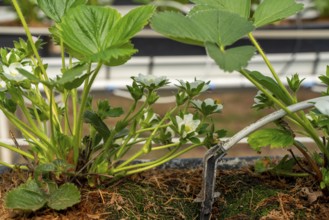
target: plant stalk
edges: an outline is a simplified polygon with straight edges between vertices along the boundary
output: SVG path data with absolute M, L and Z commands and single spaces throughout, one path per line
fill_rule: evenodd
M 224 149 L 227 150 L 233 146 L 243 138 L 248 136 L 250 134 L 267 124 L 271 122 L 275 121 L 283 117 L 288 114 L 285 110 L 281 109 L 268 115 L 260 119 L 254 123 L 246 127 L 237 133 L 224 143 L 223 146 Z M 320 97 L 312 99 L 307 100 L 287 107 L 287 108 L 291 113 L 295 112 L 312 107 L 313 107 L 315 102 L 322 100 L 326 100 L 329 101 L 329 96 L 323 96 L 325 97 Z M 323 151 L 326 155 L 327 157 L 327 150 L 323 149 L 325 151 Z M 317 135 L 315 140 L 319 139 Z
M 20 7 L 16 0 L 12 0 L 13 5 L 16 11 L 24 29 L 29 42 L 30 42 L 33 52 L 36 57 L 38 62 L 38 66 L 40 67 L 42 74 L 45 80 L 48 80 L 48 76 L 42 63 L 42 61 L 38 51 L 34 43 L 31 32 L 30 31 L 27 24 L 26 19 L 25 19 Z M 54 104 L 52 107 L 55 114 L 55 119 L 57 124 L 59 125 L 60 123 L 58 118 L 58 114 L 56 105 Z M 45 92 L 47 96 L 48 100 L 50 100 L 50 97 L 54 95 L 54 94 L 51 93 L 47 87 L 45 87 Z
M 288 104 L 293 104 L 294 102 L 294 100 L 291 95 L 283 84 L 278 75 L 274 69 L 271 63 L 267 57 L 263 50 L 257 41 L 254 37 L 252 33 L 249 33 L 248 36 L 251 41 L 256 48 L 258 52 L 259 52 L 269 69 L 272 74 L 272 75 L 278 84 L 281 89 L 286 95 L 290 100 L 292 102 Z
M 81 144 L 81 138 L 83 130 L 82 126 L 83 124 L 83 115 L 86 108 L 87 100 L 93 83 L 97 75 L 103 64 L 100 62 L 99 62 L 89 82 L 87 79 L 85 82 L 85 87 L 83 91 L 81 103 L 79 113 L 77 117 L 77 122 L 76 120 L 77 125 L 75 127 L 75 138 L 74 142 L 75 144 L 73 148 L 74 152 L 74 163 L 76 164 L 78 160 L 79 153 L 79 149 Z
M 130 171 L 127 172 L 126 175 L 130 175 L 136 173 L 150 169 L 158 166 L 175 158 L 176 158 L 181 155 L 197 147 L 202 146 L 202 142 L 201 144 L 195 144 L 188 147 L 168 157 L 167 157 L 162 160 L 158 161 L 157 162 L 152 164 L 148 166 L 146 166 L 142 168 Z
M 27 152 L 22 150 L 10 145 L 6 144 L 2 142 L 0 142 L 0 146 L 12 151 L 26 157 L 30 159 L 34 159 L 34 156 L 31 154 Z
M 287 107 L 274 97 L 256 81 L 244 70 L 242 70 L 239 72 L 251 82 L 269 98 L 276 104 L 284 111 L 295 121 L 299 124 L 298 125 L 302 126 L 305 130 L 312 138 L 316 143 L 320 150 L 327 156 L 329 156 L 329 152 L 325 147 L 319 137 L 311 126 L 297 115 L 298 114 L 293 114 Z

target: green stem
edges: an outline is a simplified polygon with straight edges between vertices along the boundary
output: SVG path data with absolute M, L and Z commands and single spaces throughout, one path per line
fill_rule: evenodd
M 79 150 L 81 142 L 81 138 L 83 129 L 82 126 L 83 118 L 84 110 L 85 112 L 88 96 L 89 94 L 93 83 L 98 73 L 102 66 L 102 64 L 103 63 L 99 62 L 89 82 L 87 79 L 85 82 L 85 86 L 83 91 L 81 103 L 79 112 L 77 118 L 75 129 L 75 139 L 74 143 L 75 143 L 73 150 L 74 150 L 74 162 L 77 163 L 78 158 L 79 154 Z
M 284 171 L 274 171 L 276 172 L 272 172 L 276 175 L 282 176 L 293 177 L 307 177 L 311 175 L 307 173 L 299 173 Z
M 16 116 L 9 112 L 5 109 L 1 108 L 1 109 L 5 115 L 21 132 L 26 136 L 32 140 L 45 150 L 45 152 L 48 152 L 48 148 L 33 136 L 34 135 L 36 136 L 48 145 L 48 147 L 52 147 L 52 146 L 48 139 L 46 135 L 37 130 L 35 130 L 30 127 L 18 119 Z
M 31 154 L 25 151 L 19 149 L 13 146 L 6 144 L 2 142 L 0 142 L 0 146 L 12 151 L 17 153 L 30 159 L 34 159 L 34 156 Z
M 271 72 L 274 78 L 283 92 L 284 92 L 286 96 L 290 99 L 291 103 L 288 104 L 290 104 L 294 103 L 294 100 L 289 92 L 283 84 L 278 75 L 274 69 L 271 63 L 267 57 L 263 50 L 257 41 L 254 37 L 252 33 L 249 33 L 248 36 L 251 41 L 256 48 L 257 50 L 260 54 Z
M 130 109 L 128 113 L 123 120 L 123 123 L 127 123 L 127 124 L 138 117 L 140 113 L 144 110 L 147 104 L 145 101 L 144 103 L 138 111 L 137 113 L 136 113 L 128 119 L 129 115 L 136 109 L 136 106 L 137 102 L 135 101 L 133 105 Z M 134 132 L 135 128 L 133 125 L 130 130 L 130 132 L 129 137 L 127 137 L 123 147 L 120 148 L 118 153 L 117 154 L 119 156 L 124 149 L 124 148 L 127 144 L 130 139 L 134 134 L 131 133 Z M 104 145 L 104 146 L 107 150 L 108 148 L 112 142 L 114 138 L 115 134 L 115 133 L 113 130 L 109 139 L 108 139 Z M 138 133 L 136 132 L 136 134 L 140 134 Z
M 137 101 L 135 100 L 133 104 L 129 110 L 129 112 L 128 112 L 123 120 L 123 121 L 127 121 L 128 118 L 133 111 L 134 113 L 134 109 L 135 110 L 137 105 Z
M 116 170 L 119 170 L 132 162 L 132 161 L 136 160 L 136 159 L 144 154 L 144 152 L 145 151 L 141 150 L 139 151 L 128 159 L 128 160 L 125 161 L 116 168 L 119 168 L 119 169 L 115 169 L 114 168 L 113 173 L 116 172 L 118 171 Z
M 24 103 L 20 105 L 22 111 L 25 117 L 28 121 L 33 130 L 40 132 L 41 132 L 37 125 L 36 125 L 34 121 L 31 117 L 31 114 L 30 113 L 24 104 Z
M 42 63 L 42 61 L 38 51 L 36 47 L 32 38 L 32 35 L 29 29 L 26 21 L 18 3 L 17 4 L 17 0 L 12 0 L 13 5 L 16 11 L 24 29 L 27 36 L 28 40 L 29 41 L 34 54 L 36 57 L 38 62 L 38 66 L 40 67 L 44 80 L 48 80 L 48 76 Z M 56 105 L 53 105 L 52 107 L 54 111 L 55 115 L 56 122 L 59 124 L 58 114 Z M 49 100 L 51 99 L 49 98 L 55 94 L 53 94 L 51 93 L 47 87 L 45 87 L 45 92 L 48 99 Z
M 73 115 L 73 135 L 77 134 L 74 132 L 79 129 L 76 128 L 77 122 L 77 98 L 78 94 L 77 96 L 77 91 L 76 89 L 72 91 L 71 92 L 72 107 Z
M 178 144 L 179 146 L 179 142 L 175 142 L 177 143 L 173 143 L 169 144 L 156 147 L 154 147 L 153 146 L 152 151 L 157 150 L 161 150 L 177 146 Z
M 136 164 L 131 165 L 122 167 L 118 167 L 112 170 L 113 174 L 124 171 L 135 169 L 143 167 L 152 165 L 160 162 L 174 154 L 178 149 L 179 148 L 179 144 L 176 148 L 170 151 L 166 154 L 160 158 L 156 160 L 148 162 L 147 162 Z
M 312 169 L 315 173 L 317 180 L 320 181 L 322 180 L 322 175 L 321 171 L 319 167 L 312 158 L 304 149 L 306 149 L 306 148 L 301 142 L 295 141 L 294 140 L 294 144 L 297 149 L 301 152 L 306 160 L 309 164 Z
M 130 123 L 132 120 L 137 118 L 141 112 L 145 110 L 145 108 L 147 105 L 147 103 L 145 101 L 143 104 L 137 112 L 129 118 L 129 117 L 134 111 L 136 109 L 137 101 L 134 101 L 134 102 L 129 111 L 126 115 L 124 119 L 123 118 L 123 123 Z M 123 152 L 125 147 L 129 141 L 132 136 L 134 135 L 136 135 L 131 133 L 134 132 L 135 128 L 135 127 L 132 126 L 130 130 L 130 133 L 126 140 L 124 144 L 119 150 L 116 154 L 121 156 L 121 152 Z M 108 148 L 114 139 L 115 133 L 113 130 L 109 139 L 108 139 L 104 145 L 105 149 L 109 149 Z M 135 133 L 138 134 L 140 134 L 137 132 Z
M 141 142 L 143 142 L 147 140 L 147 138 L 143 138 L 136 140 L 137 138 L 135 137 L 133 142 L 129 142 L 130 140 L 130 139 L 128 136 L 124 143 L 115 154 L 116 155 L 115 157 L 116 159 L 120 158 L 124 155 L 130 150 L 132 146 Z
M 68 108 L 69 104 L 69 94 L 70 94 L 69 92 L 65 90 L 63 96 L 63 101 L 65 106 L 64 119 L 65 127 L 64 131 L 68 136 L 68 134 L 73 135 L 72 130 L 70 122 L 69 107 Z
M 65 104 L 66 108 L 63 110 L 65 111 L 64 116 L 64 133 L 67 134 L 70 132 L 72 135 L 72 131 L 70 127 L 69 121 L 69 117 L 68 98 L 68 94 L 69 94 L 67 90 L 64 90 L 64 92 L 62 95 L 62 100 Z M 62 68 L 63 72 L 65 72 L 67 68 L 66 69 L 65 54 L 64 43 L 62 37 L 60 39 L 61 56 Z
M 37 124 L 37 127 L 44 132 L 45 132 L 45 128 L 43 127 L 43 123 L 41 121 L 38 113 L 37 108 L 34 104 L 33 106 L 33 112 L 34 112 Z
M 253 79 L 247 71 L 242 69 L 241 71 L 240 69 L 240 73 L 254 85 L 263 93 L 277 105 L 285 111 L 290 115 L 292 114 L 282 102 L 274 97 L 273 96 L 271 93 L 255 80 Z
M 171 110 L 172 111 L 167 112 L 165 116 L 162 119 L 157 125 L 154 129 L 153 131 L 146 142 L 142 149 L 144 152 L 148 153 L 151 149 L 151 143 L 158 130 L 161 128 L 163 124 L 174 111 L 176 111 L 177 107 L 176 105 L 176 107 Z
M 69 91 L 71 99 L 73 119 L 73 130 L 71 129 L 71 125 L 70 127 L 70 131 L 73 136 L 75 135 L 76 128 L 77 122 L 77 114 L 78 96 L 77 89 L 72 89 L 74 90 Z M 69 68 L 72 68 L 73 64 L 71 54 L 69 57 Z
M 134 119 L 144 110 L 145 110 L 146 106 L 147 106 L 147 102 L 145 101 L 138 111 L 128 119 L 128 116 L 127 119 L 126 118 L 127 123 L 128 123 L 132 121 Z M 128 115 L 129 117 L 129 114 L 127 114 Z
M 66 68 L 65 60 L 65 56 L 64 43 L 62 37 L 60 39 L 61 56 L 62 68 L 63 69 L 65 70 Z
M 308 123 L 302 119 L 296 114 L 292 113 L 288 108 L 272 95 L 261 85 L 248 74 L 244 69 L 239 72 L 251 82 L 261 91 L 270 99 L 288 114 L 288 116 L 298 123 L 298 125 L 304 128 L 304 129 L 316 143 L 320 150 L 329 158 L 329 152 L 324 146 L 320 138 L 315 131 L 313 127 L 308 124 L 310 123 Z
M 177 152 L 177 153 L 165 158 L 165 159 L 162 160 L 145 167 L 138 169 L 132 170 L 127 172 L 126 175 L 130 175 L 136 173 L 150 169 L 158 166 L 173 159 L 178 157 L 183 154 L 193 149 L 202 145 L 203 144 L 195 144 L 186 148 L 181 151 Z
M 133 126 L 129 129 L 131 129 L 128 135 L 125 139 L 123 143 L 120 147 L 117 152 L 113 152 L 115 153 L 115 158 L 121 158 L 123 154 L 125 154 L 130 148 L 129 146 L 127 149 L 127 145 L 128 143 L 134 135 L 133 132 L 134 129 Z M 105 145 L 105 149 L 107 149 L 107 151 L 109 147 L 111 142 L 108 142 L 106 146 Z M 136 135 L 135 138 L 137 138 Z
M 151 128 L 147 128 L 141 129 L 137 131 L 136 130 L 136 134 L 139 134 L 145 132 L 151 131 L 155 128 L 153 127 L 149 127 Z M 172 124 L 170 123 L 163 125 L 158 128 L 165 128 L 169 126 L 170 125 Z
M 13 169 L 18 166 L 16 165 L 11 164 L 4 162 L 0 161 L 0 165 L 2 165 L 10 168 Z M 28 167 L 26 166 L 19 166 L 19 168 L 24 170 L 28 170 Z
M 249 38 L 260 54 L 271 72 L 274 78 L 278 84 L 281 89 L 290 100 L 291 103 L 296 103 L 296 98 L 292 97 L 292 96 L 283 84 L 278 75 L 274 69 L 271 63 L 267 57 L 263 50 L 257 41 L 254 37 L 252 33 L 249 33 L 248 36 Z M 282 105 L 278 105 L 289 114 L 290 118 L 291 117 L 297 121 L 299 125 L 303 127 L 311 136 L 317 144 L 321 151 L 329 158 L 329 152 L 324 146 L 317 134 L 314 128 L 308 120 L 305 115 L 303 111 L 301 114 L 301 120 L 297 115 L 299 114 L 293 114 L 297 117 L 292 117 L 293 115 L 286 111 L 285 108 L 282 108 Z M 271 95 L 272 96 L 267 96 L 273 100 L 274 100 L 273 96 Z
M 141 156 L 142 155 L 146 153 L 149 153 L 151 144 L 152 141 L 154 136 L 160 127 L 169 116 L 170 115 L 177 109 L 177 105 L 176 107 L 171 110 L 171 111 L 166 113 L 166 114 L 154 129 L 152 133 L 147 140 L 143 147 L 137 153 L 132 156 L 127 160 L 118 166 L 117 168 L 120 168 L 125 166 L 129 164 L 134 160 Z
M 50 99 L 50 104 L 49 108 L 50 106 L 49 110 L 50 114 L 49 112 L 50 116 L 50 127 L 51 137 L 51 141 L 54 146 L 56 145 L 55 136 L 54 121 L 52 120 L 53 118 L 53 111 L 51 107 L 54 100 L 53 101 L 53 96 L 51 96 Z
M 185 104 L 185 106 L 183 112 L 185 115 L 188 111 L 188 110 L 191 100 L 191 98 L 189 98 Z
M 135 138 L 134 141 L 127 143 L 126 147 L 127 146 L 132 146 L 139 143 L 143 142 L 147 140 L 147 138 L 138 138 L 140 139 Z

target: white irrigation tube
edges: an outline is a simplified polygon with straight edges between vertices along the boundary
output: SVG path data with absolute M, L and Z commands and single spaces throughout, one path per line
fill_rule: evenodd
M 252 124 L 247 127 L 246 127 L 230 138 L 222 145 L 223 149 L 226 151 L 237 143 L 241 140 L 246 137 L 253 132 L 257 130 L 265 125 L 269 123 L 277 120 L 283 117 L 288 113 L 281 109 L 268 115 L 264 117 Z M 293 105 L 286 107 L 288 108 L 290 112 L 297 112 L 297 111 L 306 109 L 314 106 L 315 102 L 322 100 L 329 101 L 329 96 L 322 96 L 324 97 L 320 97 L 303 101 Z

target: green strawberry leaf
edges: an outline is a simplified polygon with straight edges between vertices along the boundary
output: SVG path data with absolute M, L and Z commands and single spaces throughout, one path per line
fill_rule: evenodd
M 134 48 L 134 47 L 130 42 L 124 45 L 111 47 L 110 47 L 103 50 L 89 57 L 89 61 L 96 62 L 100 61 L 110 66 L 116 66 L 121 65 L 128 61 L 132 55 L 138 52 L 138 50 Z
M 249 72 L 249 75 L 255 80 L 268 90 L 287 105 L 291 104 L 290 100 L 282 90 L 275 80 L 270 77 L 266 76 L 265 76 L 259 72 L 255 71 L 251 71 L 253 72 Z
M 192 22 L 185 16 L 183 14 L 171 11 L 167 11 L 165 12 L 157 13 L 152 17 L 151 22 L 151 27 L 156 31 L 162 34 L 167 37 L 175 40 L 181 42 L 194 45 L 203 46 L 204 38 L 205 33 L 203 29 L 197 29 L 196 25 Z
M 253 46 L 243 46 L 230 49 L 223 51 L 216 45 L 212 43 L 207 43 L 205 44 L 207 51 L 208 55 L 214 60 L 219 67 L 225 71 L 229 72 L 238 71 L 242 68 L 246 66 L 251 58 L 254 54 L 256 50 Z
M 34 75 L 22 68 L 19 68 L 17 69 L 19 73 L 26 77 L 26 78 L 30 80 L 30 82 L 36 84 L 40 82 L 40 79 Z
M 43 207 L 46 203 L 46 196 L 39 187 L 35 180 L 28 180 L 26 183 L 22 184 L 18 187 L 8 192 L 5 197 L 5 206 L 10 209 L 29 210 L 35 211 Z
M 85 70 L 87 69 L 87 65 L 84 63 L 80 63 L 70 69 L 66 70 L 63 74 L 64 75 L 55 82 L 58 84 L 64 87 L 64 88 L 69 90 L 77 88 L 83 83 L 86 77 L 88 77 L 88 75 L 86 71 Z
M 114 27 L 110 30 L 104 43 L 105 43 L 105 48 L 115 45 L 121 45 L 125 44 L 135 35 L 144 28 L 144 27 L 148 22 L 148 21 L 154 13 L 155 9 L 153 6 L 149 5 L 147 6 L 141 6 L 134 9 L 130 11 L 116 23 Z
M 248 142 L 252 149 L 257 150 L 255 151 L 260 151 L 262 147 L 270 146 L 271 149 L 276 148 L 284 148 L 293 145 L 294 139 L 290 132 L 283 130 L 279 129 L 269 128 L 268 129 L 264 129 L 256 131 L 250 135 L 249 134 L 248 141 Z
M 253 16 L 254 22 L 255 27 L 260 27 L 265 25 L 270 24 L 276 21 L 284 19 L 295 14 L 303 9 L 303 4 L 298 4 L 293 0 L 264 0 L 257 8 Z
M 61 185 L 58 189 L 51 193 L 47 204 L 50 208 L 57 210 L 63 210 L 76 204 L 80 202 L 81 195 L 78 189 L 74 184 L 70 183 L 66 183 L 62 185 Z
M 52 28 L 51 31 L 57 41 L 62 38 L 68 52 L 83 61 L 90 62 L 101 62 L 111 66 L 119 65 L 125 63 L 137 51 L 130 42 L 131 38 L 146 25 L 154 10 L 154 6 L 142 6 L 135 9 L 130 12 L 123 17 L 120 14 L 117 10 L 109 7 L 87 6 L 79 6 L 70 10 L 70 12 L 62 18 L 62 23 Z
M 177 12 L 163 12 L 155 15 L 151 21 L 151 25 L 154 30 L 168 37 L 185 43 L 201 45 L 206 42 L 216 43 L 217 44 L 224 47 L 232 44 L 250 32 L 254 29 L 252 23 L 245 18 L 240 17 L 233 13 L 221 10 L 213 9 L 209 10 L 205 10 L 185 16 Z M 233 26 L 236 31 L 231 31 Z
M 190 0 L 197 5 L 192 8 L 190 14 L 201 10 L 214 9 L 219 9 L 238 14 L 242 17 L 249 18 L 250 15 L 251 1 L 241 0 L 210 0 L 206 1 L 202 0 Z
M 60 84 L 61 85 L 65 85 L 65 84 L 73 81 L 77 78 L 84 74 L 84 73 L 88 66 L 84 63 L 80 63 L 75 66 L 69 69 L 64 72 L 62 77 L 56 82 Z
M 43 12 L 49 17 L 53 20 L 58 23 L 61 22 L 61 19 L 66 13 L 69 9 L 77 6 L 86 4 L 87 2 L 87 0 L 37 0 L 38 5 Z
M 106 124 L 104 123 L 102 119 L 97 113 L 90 111 L 86 111 L 84 114 L 84 122 L 87 123 L 91 124 L 95 129 L 103 138 L 105 141 L 109 137 L 111 132 L 110 131 Z
M 60 25 L 60 30 L 63 40 L 67 45 L 80 54 L 88 57 L 99 52 L 104 49 L 102 46 L 104 43 L 108 33 L 114 26 L 117 21 L 122 17 L 117 10 L 112 8 L 107 7 L 87 6 L 80 6 L 70 10 L 70 13 L 63 17 L 62 23 Z

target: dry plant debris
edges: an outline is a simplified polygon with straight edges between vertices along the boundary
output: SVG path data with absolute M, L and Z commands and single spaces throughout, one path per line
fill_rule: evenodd
M 110 185 L 96 188 L 82 187 L 82 202 L 66 211 L 56 212 L 49 209 L 29 213 L 9 210 L 3 208 L 3 197 L 9 189 L 20 184 L 29 174 L 22 172 L 11 172 L 0 175 L 0 220 L 19 219 L 48 220 L 72 220 L 77 219 L 81 220 L 118 219 L 122 220 L 139 219 L 198 219 L 200 204 L 192 202 L 200 191 L 202 169 L 193 170 L 153 170 L 128 177 Z M 263 220 L 272 219 L 314 219 L 318 220 L 329 219 L 329 209 L 328 198 L 317 196 L 315 200 L 309 200 L 310 195 L 314 197 L 317 192 L 310 180 L 302 179 L 282 178 L 255 174 L 249 168 L 239 170 L 222 170 L 218 172 L 216 184 L 216 191 L 220 191 L 221 195 L 214 204 L 212 219 L 224 219 L 229 220 L 240 219 L 259 219 Z

